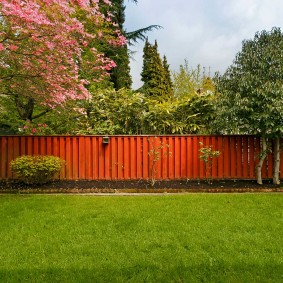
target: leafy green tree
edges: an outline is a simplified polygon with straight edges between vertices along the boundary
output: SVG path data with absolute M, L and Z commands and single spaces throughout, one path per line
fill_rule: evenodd
M 144 95 L 127 89 L 121 89 L 117 91 L 113 89 L 96 90 L 96 94 L 90 102 L 87 108 L 87 113 L 85 120 L 81 120 L 81 125 L 78 133 L 85 134 L 140 134 L 142 130 L 142 124 L 144 112 Z
M 201 66 L 199 65 L 194 69 L 189 67 L 188 61 L 186 59 L 184 64 L 180 65 L 179 70 L 180 71 L 174 71 L 173 74 L 173 82 L 174 96 L 179 97 L 186 97 L 188 96 L 193 97 L 199 90 L 206 91 L 209 89 L 213 90 L 213 84 L 211 79 L 210 78 L 209 74 L 206 73 L 205 68 L 202 74 L 201 70 Z M 208 83 L 210 79 L 211 84 L 208 88 Z
M 181 65 L 178 71 L 173 72 L 173 87 L 174 99 L 179 101 L 179 107 L 177 115 L 179 121 L 188 121 L 188 127 L 184 129 L 186 133 L 201 133 L 203 134 L 212 133 L 211 122 L 216 114 L 215 107 L 215 100 L 216 100 L 214 83 L 204 68 L 201 73 L 201 66 L 199 65 L 195 68 L 189 68 L 188 61 L 185 59 L 185 63 Z
M 280 184 L 279 174 L 280 158 L 280 139 L 283 135 L 283 35 L 280 28 L 274 28 L 269 32 L 267 31 L 257 32 L 252 40 L 244 40 L 242 46 L 242 50 L 237 54 L 233 63 L 227 70 L 223 76 L 218 76 L 217 81 L 217 89 L 220 94 L 219 98 L 218 117 L 219 126 L 227 133 L 249 133 L 262 135 L 263 147 L 257 167 L 257 179 L 258 183 L 262 184 L 261 171 L 262 164 L 267 154 L 267 138 L 273 139 L 274 145 L 274 169 L 273 184 Z

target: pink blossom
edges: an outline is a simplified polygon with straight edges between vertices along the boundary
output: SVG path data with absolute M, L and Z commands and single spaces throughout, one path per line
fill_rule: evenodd
M 112 6 L 112 5 L 111 1 L 107 0 L 103 0 L 105 4 Z
M 12 51 L 14 51 L 18 49 L 18 46 L 14 45 L 9 45 L 9 47 L 8 48 Z
M 7 54 L 1 63 L 0 68 L 5 69 L 12 62 L 17 62 L 17 70 L 19 70 L 26 76 L 25 85 L 25 94 L 32 97 L 42 105 L 54 108 L 69 99 L 88 99 L 90 94 L 86 87 L 88 82 L 79 78 L 79 69 L 78 64 L 82 59 L 82 46 L 89 46 L 96 37 L 105 38 L 110 44 L 117 45 L 123 45 L 125 41 L 118 28 L 114 34 L 105 34 L 100 27 L 105 24 L 108 26 L 117 26 L 110 21 L 112 17 L 111 13 L 108 13 L 107 18 L 99 11 L 99 0 L 93 0 L 91 6 L 89 0 L 29 0 L 25 1 L 19 0 L 1 0 L 1 16 L 8 23 L 7 30 L 0 31 L 1 38 L 4 38 L 10 34 L 20 33 L 26 40 L 11 39 L 7 48 L 0 42 L 0 51 L 7 50 Z M 93 71 L 93 81 L 100 82 L 104 76 L 109 76 L 109 70 L 117 65 L 104 55 L 99 53 L 95 48 L 91 48 L 92 60 L 83 62 Z M 90 34 L 86 31 L 82 22 L 73 15 L 78 5 L 97 26 L 94 34 Z M 10 90 L 24 87 L 19 81 L 10 81 Z M 104 0 L 104 3 L 111 5 L 111 1 Z M 38 80 L 28 79 L 37 76 Z M 10 52 L 19 50 L 22 52 Z M 32 131 L 36 131 L 35 127 Z

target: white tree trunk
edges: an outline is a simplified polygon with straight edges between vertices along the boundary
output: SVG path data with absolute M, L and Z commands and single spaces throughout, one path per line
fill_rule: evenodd
M 273 168 L 274 166 L 273 175 L 273 184 L 278 185 L 280 184 L 280 138 L 276 138 L 275 140 L 274 147 L 274 159 Z
M 260 153 L 260 159 L 256 167 L 257 183 L 261 185 L 262 185 L 262 166 L 265 159 L 267 155 L 267 139 L 264 137 L 262 137 L 262 151 Z

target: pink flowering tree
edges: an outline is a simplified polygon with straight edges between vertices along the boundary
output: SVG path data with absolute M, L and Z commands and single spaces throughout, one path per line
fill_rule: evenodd
M 99 52 L 91 43 L 102 38 L 110 44 L 117 45 L 125 45 L 125 38 L 112 27 L 111 15 L 106 16 L 99 11 L 99 0 L 60 0 L 0 0 L 0 95 L 9 97 L 15 104 L 20 119 L 30 121 L 71 100 L 84 100 L 90 97 L 88 86 L 91 81 L 98 82 L 108 75 L 109 70 L 116 66 L 114 62 Z M 84 18 L 92 22 L 92 29 L 90 33 Z M 105 4 L 111 5 L 111 1 L 103 0 Z M 80 74 L 87 71 L 88 75 L 84 76 Z M 39 106 L 42 111 L 34 111 Z M 76 16 L 83 13 L 85 17 Z M 88 56 L 83 56 L 87 50 Z

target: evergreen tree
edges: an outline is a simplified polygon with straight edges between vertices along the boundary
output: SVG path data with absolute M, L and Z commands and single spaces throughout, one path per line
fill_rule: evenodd
M 102 51 L 110 58 L 115 61 L 117 66 L 111 70 L 110 75 L 110 80 L 113 84 L 114 88 L 117 90 L 124 88 L 130 89 L 132 84 L 132 79 L 130 73 L 130 61 L 129 50 L 127 45 L 114 47 L 106 44 L 106 45 L 102 46 Z M 133 31 L 127 32 L 124 26 L 125 18 L 125 7 L 124 0 L 112 0 L 112 5 L 110 9 L 108 5 L 105 5 L 106 9 L 105 12 L 106 16 L 109 12 L 114 15 L 113 21 L 117 23 L 117 27 L 120 31 L 127 39 L 128 45 L 132 45 L 139 40 L 145 40 L 145 33 L 154 29 L 161 28 L 157 25 L 153 25 Z M 134 0 L 131 2 L 138 3 Z
M 110 79 L 114 86 L 116 90 L 123 88 L 130 89 L 132 84 L 132 79 L 130 73 L 130 65 L 129 54 L 127 45 L 122 46 L 118 46 L 114 48 L 111 47 L 108 51 L 109 57 L 114 60 L 117 66 L 113 68 L 110 74 Z M 124 28 L 125 16 L 125 9 L 124 0 L 112 0 L 112 11 L 110 11 L 114 16 L 114 20 L 117 24 L 119 29 L 124 36 L 127 36 Z
M 149 96 L 159 97 L 164 97 L 169 94 L 170 88 L 166 72 L 163 65 L 158 49 L 157 40 L 153 46 L 146 40 L 144 48 L 143 61 L 143 67 L 141 75 L 142 79 L 144 83 L 142 90 L 145 94 Z
M 166 93 L 170 94 L 171 96 L 173 92 L 173 85 L 171 77 L 170 69 L 169 68 L 169 64 L 168 64 L 166 56 L 164 54 L 163 61 L 163 67 L 165 74 L 165 79 Z

